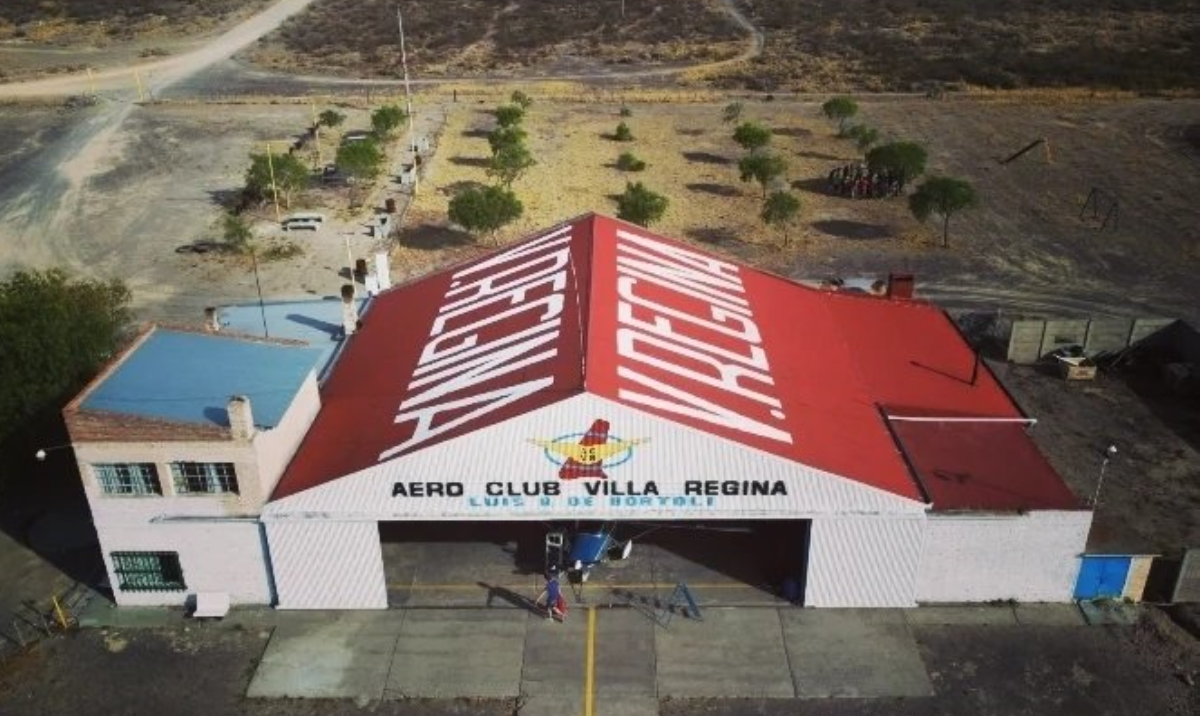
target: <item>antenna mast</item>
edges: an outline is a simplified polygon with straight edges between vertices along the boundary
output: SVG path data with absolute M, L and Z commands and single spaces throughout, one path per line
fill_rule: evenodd
M 414 151 L 413 178 L 413 195 L 417 193 L 419 185 L 419 159 L 414 130 L 414 119 L 411 98 L 411 92 L 407 64 L 402 17 L 400 7 L 397 5 L 397 15 L 405 96 L 406 110 L 408 121 L 408 140 Z

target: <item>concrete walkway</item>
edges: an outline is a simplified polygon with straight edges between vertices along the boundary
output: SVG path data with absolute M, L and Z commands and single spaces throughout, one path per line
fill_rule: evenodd
M 564 625 L 518 609 L 415 609 L 380 612 L 275 612 L 275 630 L 247 693 L 254 698 L 297 697 L 347 698 L 361 702 L 414 698 L 516 698 L 528 716 L 544 714 L 658 714 L 660 699 L 713 698 L 900 698 L 932 695 L 931 683 L 909 627 L 938 624 L 1083 626 L 1085 622 L 1075 605 L 1023 605 L 1019 607 L 955 607 L 908 610 L 811 610 L 791 608 L 720 608 L 703 610 L 702 621 L 676 616 L 666 628 L 638 609 L 575 608 Z

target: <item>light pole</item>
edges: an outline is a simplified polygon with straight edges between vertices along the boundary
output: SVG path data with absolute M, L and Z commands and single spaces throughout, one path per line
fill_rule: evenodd
M 1097 504 L 1103 483 L 1107 466 L 1112 458 L 1119 452 L 1115 444 L 1110 444 L 1106 449 L 1104 453 L 1100 469 L 1098 481 L 1094 493 L 1088 505 L 1094 508 Z

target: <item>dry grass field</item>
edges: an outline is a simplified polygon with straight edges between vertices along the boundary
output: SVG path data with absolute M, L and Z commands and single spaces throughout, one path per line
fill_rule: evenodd
M 249 14 L 267 4 L 268 0 L 5 0 L 0 5 L 0 42 L 40 45 L 75 46 L 99 46 L 140 38 L 179 38 L 212 30 L 223 23 Z
M 852 143 L 834 137 L 834 127 L 820 116 L 818 101 L 747 101 L 745 115 L 774 128 L 773 148 L 788 161 L 787 179 L 804 204 L 789 247 L 759 220 L 763 193 L 757 184 L 740 182 L 735 162 L 743 153 L 731 139 L 732 127 L 721 122 L 722 101 L 670 103 L 667 93 L 640 92 L 625 98 L 632 116 L 619 117 L 620 102 L 574 102 L 541 98 L 534 89 L 535 104 L 526 119 L 530 148 L 539 164 L 513 186 L 526 214 L 498 237 L 504 243 L 587 211 L 616 215 L 615 197 L 629 181 L 640 181 L 671 200 L 665 218 L 653 228 L 791 276 L 864 275 L 906 268 L 928 276 L 959 276 L 976 295 L 1054 315 L 1134 313 L 1195 316 L 1200 290 L 1193 277 L 1200 264 L 1200 210 L 1192 199 L 1200 190 L 1188 128 L 1195 126 L 1198 107 L 1194 101 L 1063 100 L 1061 96 L 982 95 L 946 101 L 862 99 L 862 120 L 879 128 L 884 139 L 912 139 L 930 148 L 930 172 L 969 179 L 981 194 L 980 206 L 953 219 L 949 248 L 941 248 L 939 225 L 917 223 L 903 199 L 853 200 L 827 193 L 824 179 L 832 167 L 861 158 Z M 405 223 L 400 260 L 411 275 L 480 250 L 474 239 L 449 226 L 446 215 L 449 198 L 460 186 L 486 181 L 487 133 L 495 123 L 489 112 L 505 95 L 468 96 L 460 90 L 460 102 L 443 104 L 447 122 L 423 189 Z M 1104 229 L 1079 211 L 1093 187 L 1119 195 L 1120 225 Z M 627 150 L 649 164 L 643 173 L 625 173 L 614 167 L 618 155 Z M 998 161 L 1039 137 L 1050 145 L 1006 166 Z M 606 137 L 622 119 L 630 125 L 635 141 L 622 144 Z
M 541 101 L 532 107 L 525 121 L 530 149 L 540 163 L 513 186 L 526 209 L 523 218 L 500 234 L 500 242 L 514 239 L 585 212 L 617 215 L 615 196 L 623 191 L 627 181 L 639 181 L 671 200 L 666 216 L 651 228 L 664 234 L 694 240 L 782 270 L 795 252 L 820 255 L 846 242 L 841 233 L 862 234 L 863 239 L 890 238 L 918 251 L 929 249 L 926 232 L 909 216 L 902 201 L 850 201 L 826 195 L 820 188 L 830 167 L 860 158 L 852 144 L 837 141 L 811 105 L 754 105 L 746 116 L 764 121 L 776 130 L 773 147 L 789 161 L 789 178 L 798 182 L 806 216 L 791 233 L 791 249 L 782 251 L 782 236 L 765 228 L 759 218 L 763 196 L 759 184 L 740 182 L 736 162 L 744 153 L 731 139 L 732 127 L 722 123 L 720 104 L 629 104 L 631 116 L 620 117 L 620 106 Z M 408 219 L 413 236 L 405 245 L 428 247 L 464 244 L 470 240 L 447 226 L 448 199 L 461 187 L 486 181 L 486 160 L 490 153 L 486 135 L 494 125 L 490 104 L 452 105 L 431 174 Z M 622 172 L 614 164 L 622 152 L 631 152 L 648 164 L 643 172 Z M 608 137 L 622 120 L 631 128 L 635 140 L 621 143 Z
M 490 73 L 528 67 L 551 68 L 581 57 L 596 66 L 707 62 L 735 56 L 745 47 L 744 35 L 721 7 L 721 0 L 676 0 L 654 3 L 628 0 L 624 19 L 619 0 L 558 1 L 516 0 L 493 2 L 486 0 L 400 0 L 319 0 L 305 12 L 293 18 L 251 53 L 254 63 L 274 68 L 369 77 L 397 77 L 400 71 L 396 6 L 404 12 L 406 47 L 411 70 L 423 77 Z
M 700 73 L 698 79 L 715 86 L 770 91 L 910 91 L 933 84 L 995 88 L 1064 87 L 1116 88 L 1144 92 L 1200 89 L 1200 0 L 1015 0 L 999 3 L 977 0 L 682 0 L 655 3 L 627 0 L 626 17 L 621 19 L 618 0 L 559 0 L 555 2 L 460 0 L 425 2 L 403 1 L 410 68 L 419 77 L 469 76 L 524 71 L 548 75 L 567 68 L 573 73 L 680 63 L 701 64 L 735 56 L 745 47 L 746 33 L 730 18 L 728 4 L 740 9 L 766 34 L 763 54 L 750 60 Z M 392 0 L 319 0 L 250 53 L 253 62 L 276 69 L 370 77 L 398 75 L 400 62 Z
M 255 13 L 274 0 L 3 0 L 0 4 L 0 82 L 28 79 L 41 76 L 83 73 L 88 68 L 98 69 L 132 64 L 179 54 L 221 29 Z
M 1200 89 L 1200 1 L 1192 0 L 918 0 L 738 0 L 766 36 L 765 53 L 755 61 L 724 73 L 717 82 L 734 86 L 811 91 L 907 91 L 931 81 L 997 88 L 1083 86 L 1148 91 L 1172 89 Z

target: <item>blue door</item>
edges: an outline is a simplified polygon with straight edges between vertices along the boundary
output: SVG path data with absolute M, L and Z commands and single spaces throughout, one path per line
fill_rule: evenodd
M 1122 595 L 1131 562 L 1130 556 L 1106 556 L 1084 555 L 1081 559 L 1081 565 L 1074 596 L 1078 600 L 1086 600 L 1104 598 L 1116 598 Z

